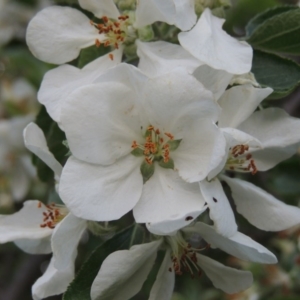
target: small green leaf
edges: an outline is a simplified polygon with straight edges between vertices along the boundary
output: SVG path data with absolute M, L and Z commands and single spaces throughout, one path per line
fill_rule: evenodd
M 170 158 L 168 162 L 165 163 L 163 160 L 163 159 L 159 161 L 159 165 L 163 168 L 170 169 L 174 169 L 174 163 L 173 159 Z
M 142 149 L 138 148 L 137 148 L 133 150 L 132 149 L 131 154 L 137 157 L 143 156 L 144 155 L 144 151 Z
M 112 253 L 118 250 L 124 250 L 129 249 L 131 245 L 139 244 L 143 242 L 144 232 L 142 228 L 138 225 L 133 225 L 128 228 L 122 231 L 117 234 L 112 238 L 104 243 L 94 250 L 90 257 L 86 260 L 82 267 L 73 281 L 69 286 L 63 298 L 65 300 L 90 300 L 90 292 L 91 286 L 95 278 L 98 273 L 101 266 L 106 257 Z
M 104 45 L 99 46 L 101 47 L 97 47 L 94 45 L 87 48 L 81 50 L 78 63 L 78 67 L 81 68 L 82 68 L 89 63 L 94 60 L 106 54 L 111 51 L 110 47 L 104 47 Z
M 251 35 L 247 38 L 247 42 L 249 42 L 254 48 L 262 50 L 269 52 L 279 52 L 291 54 L 300 54 L 300 9 L 291 9 L 287 11 L 276 15 L 268 19 L 258 26 L 253 30 Z M 251 29 L 253 27 L 250 27 L 250 33 Z
M 145 161 L 143 161 L 140 168 L 144 183 L 149 180 L 154 173 L 155 167 L 154 168 L 154 163 L 150 164 L 149 164 Z
M 300 66 L 292 60 L 275 55 L 256 50 L 255 49 L 253 59 L 252 70 L 251 70 L 254 74 L 257 81 L 263 86 L 270 87 L 274 89 L 274 93 L 269 97 L 274 99 L 285 96 L 293 91 L 296 86 L 300 83 Z
M 293 9 L 297 9 L 297 7 L 295 6 L 280 6 L 278 7 L 272 8 L 265 11 L 261 13 L 256 15 L 255 17 L 250 20 L 246 27 L 246 34 L 249 38 L 255 30 L 262 24 L 267 20 L 275 16 Z
M 180 140 L 171 140 L 166 143 L 169 145 L 169 150 L 172 151 L 176 150 L 179 146 L 182 140 L 183 139 L 178 139 Z

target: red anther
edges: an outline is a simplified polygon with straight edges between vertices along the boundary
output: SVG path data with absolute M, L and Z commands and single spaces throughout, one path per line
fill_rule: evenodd
M 40 224 L 41 229 L 42 228 L 44 228 L 48 225 L 44 224 Z
M 230 170 L 234 170 L 234 167 L 232 166 L 229 167 Z
M 135 149 L 138 147 L 137 142 L 135 140 L 132 142 L 132 146 L 131 147 Z
M 111 52 L 108 56 L 109 56 L 110 60 L 112 60 L 113 62 L 114 58 L 114 56 Z
M 110 45 L 110 41 L 108 40 L 107 39 L 104 43 L 104 47 L 108 47 Z
M 155 132 L 158 136 L 160 134 L 160 130 L 158 129 L 156 129 Z
M 96 47 L 99 48 L 101 45 L 101 43 L 99 39 L 96 39 L 95 42 Z
M 43 212 L 44 217 L 45 216 L 47 216 L 49 215 L 45 212 Z
M 160 143 L 163 143 L 164 141 L 164 139 L 162 138 L 160 138 Z
M 119 46 L 117 42 L 114 44 L 114 45 L 116 49 L 119 49 Z
M 251 154 L 247 154 L 246 156 L 246 160 L 248 160 L 252 158 L 252 155 Z
M 119 27 L 120 25 L 120 23 L 118 22 L 114 22 L 115 27 Z
M 171 133 L 165 132 L 165 134 L 168 138 L 169 137 L 170 140 L 173 140 L 174 138 L 174 137 Z
M 42 203 L 39 201 L 37 205 L 38 208 L 41 208 L 42 207 Z
M 149 126 L 148 126 L 147 130 L 150 131 L 151 131 L 155 128 L 151 125 Z
M 152 165 L 152 163 L 153 163 L 151 159 L 147 157 L 145 157 L 145 161 L 150 165 Z
M 171 267 L 167 270 L 170 272 L 172 272 L 172 268 Z
M 102 19 L 104 23 L 107 23 L 109 20 L 107 16 L 103 16 Z

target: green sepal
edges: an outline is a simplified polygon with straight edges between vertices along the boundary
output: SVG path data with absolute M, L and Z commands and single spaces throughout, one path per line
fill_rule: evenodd
M 143 176 L 143 181 L 144 183 L 149 180 L 154 173 L 154 169 L 155 169 L 153 162 L 152 164 L 148 164 L 146 161 L 142 161 L 144 162 L 142 163 L 140 168 L 142 176 Z
M 131 154 L 137 157 L 143 156 L 144 155 L 144 151 L 142 149 L 138 148 L 137 148 L 133 150 L 132 149 Z
M 172 151 L 176 150 L 179 146 L 182 140 L 183 139 L 178 139 L 180 140 L 171 140 L 166 143 L 169 145 L 169 150 Z
M 163 168 L 170 169 L 174 169 L 174 163 L 173 159 L 170 158 L 168 161 L 168 162 L 165 163 L 163 160 L 163 159 L 159 161 L 159 165 Z

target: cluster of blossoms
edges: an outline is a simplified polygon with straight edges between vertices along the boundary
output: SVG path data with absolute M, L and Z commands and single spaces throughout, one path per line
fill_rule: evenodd
M 150 294 L 150 300 L 171 299 L 176 275 L 188 272 L 194 277 L 204 272 L 216 287 L 228 293 L 235 293 L 252 286 L 251 272 L 230 268 L 202 254 L 211 247 L 220 249 L 240 259 L 267 264 L 277 263 L 276 257 L 268 250 L 239 231 L 232 208 L 220 182 L 226 182 L 230 188 L 237 210 L 253 225 L 263 230 L 280 231 L 300 223 L 300 208 L 287 205 L 253 184 L 227 174 L 255 173 L 269 169 L 294 154 L 300 141 L 300 120 L 293 118 L 279 108 L 260 109 L 260 103 L 272 93 L 272 89 L 260 87 L 250 72 L 252 59 L 252 47 L 230 36 L 222 28 L 224 20 L 214 16 L 209 8 L 203 9 L 199 18 L 194 8 L 205 5 L 205 1 L 149 0 L 130 1 L 96 0 L 79 0 L 80 7 L 95 14 L 92 20 L 75 8 L 54 6 L 42 10 L 31 21 L 27 30 L 27 43 L 33 55 L 45 62 L 61 65 L 46 73 L 38 93 L 38 99 L 46 108 L 48 113 L 65 133 L 70 154 L 64 167 L 60 164 L 49 150 L 42 130 L 32 122 L 24 130 L 25 146 L 41 159 L 54 171 L 57 191 L 65 205 L 44 204 L 36 200 L 27 200 L 20 212 L 0 217 L 0 243 L 13 241 L 28 253 L 54 253 L 49 266 L 44 275 L 33 285 L 33 298 L 40 299 L 64 292 L 74 277 L 74 263 L 80 238 L 91 222 L 106 222 L 117 220 L 132 210 L 136 223 L 144 224 L 151 235 L 149 242 L 111 253 L 104 261 L 91 287 L 91 299 L 129 299 L 139 291 L 153 266 L 158 250 L 165 250 L 165 256 Z M 111 51 L 87 64 L 81 69 L 65 63 L 76 59 L 81 50 L 90 46 L 107 48 Z M 178 44 L 156 39 L 151 27 L 156 22 L 174 25 Z M 122 62 L 122 55 L 129 56 L 134 52 L 139 59 L 136 65 Z M 207 211 L 214 226 L 199 222 L 197 218 Z

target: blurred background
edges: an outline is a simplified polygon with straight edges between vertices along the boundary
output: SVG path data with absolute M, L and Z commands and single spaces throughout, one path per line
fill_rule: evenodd
M 42 8 L 54 4 L 67 4 L 73 1 L 27 0 L 0 0 L 0 214 L 10 214 L 20 209 L 25 200 L 36 199 L 46 202 L 57 198 L 53 188 L 52 176 L 38 176 L 35 168 L 32 163 L 32 155 L 25 149 L 22 138 L 22 132 L 25 125 L 34 120 L 42 108 L 36 98 L 38 89 L 45 72 L 54 67 L 39 61 L 32 56 L 25 43 L 25 34 L 28 21 Z M 283 232 L 271 233 L 261 231 L 253 227 L 240 215 L 236 215 L 240 231 L 262 244 L 277 255 L 279 263 L 275 265 L 263 265 L 244 262 L 230 257 L 218 250 L 209 250 L 209 255 L 230 266 L 250 270 L 254 275 L 254 283 L 252 287 L 241 294 L 227 295 L 213 287 L 206 277 L 191 279 L 188 275 L 177 276 L 173 300 L 300 300 L 300 226 Z M 49 263 L 50 255 L 30 255 L 21 251 L 12 243 L 0 245 L 0 300 L 24 300 L 31 299 L 31 286 L 44 271 Z M 300 148 L 297 155 L 266 172 L 260 172 L 254 176 L 248 176 L 247 180 L 251 181 L 286 203 L 299 206 L 300 197 Z M 285 4 L 295 4 L 299 1 L 259 0 L 232 0 L 232 7 L 226 11 L 226 21 L 224 28 L 232 35 L 239 37 L 244 36 L 246 23 L 258 13 L 274 6 Z M 264 106 L 278 106 L 284 108 L 291 116 L 300 117 L 300 89 L 298 88 L 285 98 L 265 101 Z M 77 269 L 101 240 L 87 233 L 82 239 L 76 264 Z M 154 268 L 140 293 L 132 299 L 136 300 L 146 299 L 157 272 L 162 255 L 160 255 Z M 125 226 L 130 222 L 131 217 L 127 216 L 120 221 Z M 61 295 L 47 299 L 61 299 Z M 298 57 L 290 57 L 298 62 Z

